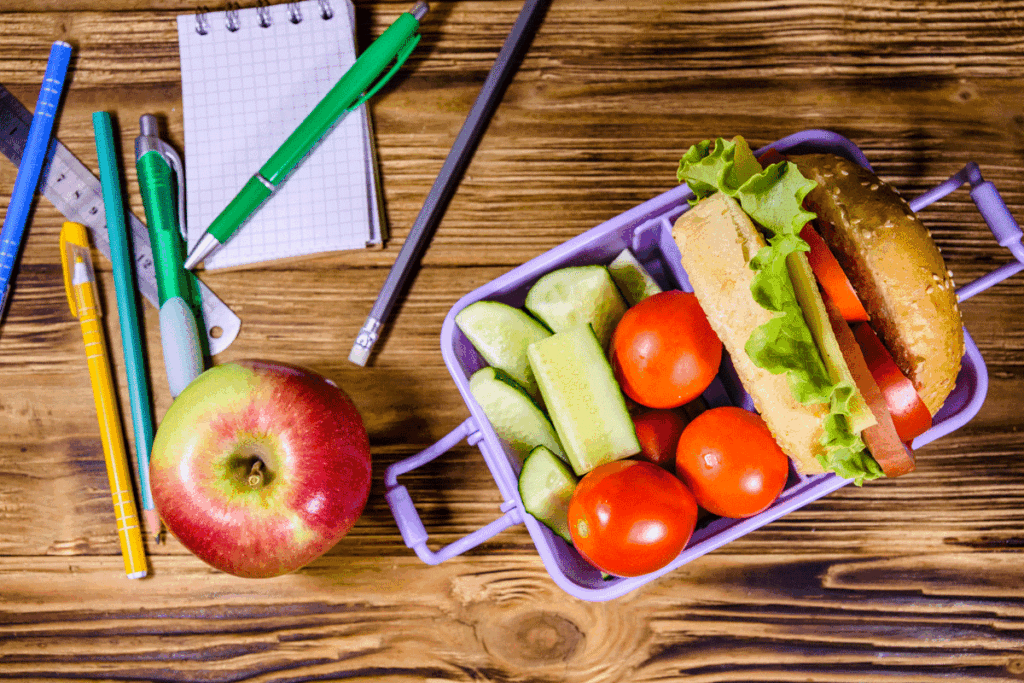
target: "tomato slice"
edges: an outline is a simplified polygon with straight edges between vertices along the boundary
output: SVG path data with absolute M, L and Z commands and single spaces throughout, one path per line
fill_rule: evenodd
M 915 463 L 913 453 L 900 436 L 882 391 L 871 373 L 868 362 L 853 332 L 836 305 L 825 296 L 825 302 L 831 324 L 844 358 L 858 388 L 876 419 L 876 424 L 862 431 L 861 436 L 872 455 L 887 477 L 894 477 L 914 471 Z
M 807 257 L 813 272 L 822 288 L 837 306 L 845 320 L 852 322 L 867 321 L 869 317 L 852 285 L 828 246 L 810 223 L 801 230 L 800 236 L 811 247 Z
M 901 440 L 905 442 L 909 442 L 932 427 L 932 416 L 914 388 L 913 384 L 900 370 L 870 325 L 862 323 L 854 328 L 853 332 L 861 348 L 872 375 L 882 392 Z
M 760 164 L 764 167 L 766 167 L 785 160 L 785 158 L 779 151 L 772 147 L 761 154 L 757 159 Z

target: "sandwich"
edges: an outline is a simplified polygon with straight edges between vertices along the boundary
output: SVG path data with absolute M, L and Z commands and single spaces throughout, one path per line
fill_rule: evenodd
M 930 234 L 896 190 L 856 163 L 831 154 L 768 155 L 758 159 L 741 137 L 705 141 L 690 148 L 680 161 L 678 176 L 696 196 L 672 228 L 690 284 L 711 325 L 721 339 L 739 379 L 780 446 L 804 475 L 832 472 L 856 482 L 905 474 L 915 469 L 911 441 L 930 427 L 932 419 L 955 385 L 964 348 L 962 323 L 951 274 Z

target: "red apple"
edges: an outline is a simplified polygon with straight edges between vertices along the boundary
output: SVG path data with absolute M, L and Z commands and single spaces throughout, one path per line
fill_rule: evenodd
M 213 366 L 190 384 L 172 404 L 156 431 L 151 457 L 151 484 L 155 505 L 169 531 L 189 550 L 213 567 L 238 576 L 257 578 L 278 576 L 297 569 L 321 556 L 349 531 L 366 506 L 371 480 L 371 455 L 364 423 L 349 397 L 334 382 L 306 369 L 267 361 L 245 360 Z

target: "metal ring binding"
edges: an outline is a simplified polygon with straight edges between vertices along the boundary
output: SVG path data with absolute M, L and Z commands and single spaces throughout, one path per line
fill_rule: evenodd
M 231 1 L 226 3 L 225 12 L 225 25 L 228 31 L 235 32 L 241 29 L 240 7 L 237 2 Z M 202 5 L 196 9 L 196 32 L 200 35 L 206 35 L 211 31 L 208 16 L 211 11 L 208 6 Z M 256 10 L 260 27 L 269 28 L 272 24 L 272 11 L 268 0 L 257 0 Z M 291 0 L 288 4 L 288 20 L 294 24 L 302 23 L 303 17 L 299 4 L 299 0 Z M 317 0 L 320 10 L 321 19 L 328 20 L 334 17 L 334 11 L 329 0 Z
M 238 13 L 239 11 L 239 5 L 235 2 L 228 2 L 225 11 L 225 24 L 228 31 L 235 32 L 239 30 L 241 26 Z
M 196 11 L 196 32 L 200 35 L 206 35 L 209 33 L 210 27 L 207 15 L 210 11 L 208 7 L 204 6 L 199 6 Z
M 259 26 L 263 28 L 267 28 L 271 26 L 272 22 L 270 8 L 268 0 L 258 0 L 256 9 L 258 17 Z

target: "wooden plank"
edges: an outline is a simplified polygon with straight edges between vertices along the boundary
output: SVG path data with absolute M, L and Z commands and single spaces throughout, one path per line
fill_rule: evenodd
M 605 604 L 566 599 L 535 560 L 499 555 L 431 568 L 400 559 L 383 568 L 373 559 L 328 557 L 295 575 L 264 581 L 245 581 L 210 572 L 192 558 L 167 559 L 164 572 L 144 581 L 111 583 L 106 575 L 117 570 L 118 558 L 41 558 L 31 566 L 0 559 L 5 600 L 0 601 L 0 630 L 5 644 L 0 657 L 6 676 L 21 679 L 76 677 L 86 668 L 105 680 L 257 680 L 340 678 L 407 681 L 530 678 L 585 682 L 686 680 L 788 680 L 794 675 L 821 681 L 882 681 L 898 675 L 924 681 L 952 675 L 961 680 L 1014 680 L 1021 665 L 1022 606 L 1017 561 L 1000 553 L 953 553 L 885 557 L 823 553 L 813 558 L 798 556 L 710 555 L 628 598 Z M 42 596 L 35 587 L 43 581 L 49 589 Z
M 796 0 L 785 4 L 574 0 L 552 3 L 525 59 L 502 101 L 370 367 L 357 369 L 345 357 L 522 3 L 512 0 L 431 3 L 422 44 L 371 106 L 391 238 L 386 247 L 200 275 L 243 319 L 240 337 L 217 361 L 257 356 L 307 365 L 342 385 L 363 413 L 373 448 L 374 475 L 368 507 L 350 534 L 318 561 L 291 576 L 248 582 L 209 569 L 173 539 L 148 546 L 152 575 L 139 583 L 124 579 L 78 325 L 67 310 L 56 247 L 62 216 L 44 199 L 35 208 L 11 304 L 0 331 L 0 678 L 182 681 L 389 680 L 595 681 L 725 680 L 907 681 L 1018 681 L 1024 674 L 1019 559 L 1024 510 L 1020 397 L 1024 383 L 1024 277 L 1016 276 L 963 304 L 964 321 L 987 363 L 990 383 L 986 404 L 965 428 L 920 450 L 914 475 L 837 491 L 636 591 L 606 604 L 578 601 L 556 586 L 521 524 L 441 566 L 426 566 L 404 545 L 384 498 L 384 468 L 433 444 L 469 415 L 440 355 L 440 323 L 463 294 L 675 185 L 676 164 L 689 145 L 708 137 L 744 134 L 756 147 L 805 128 L 830 128 L 856 141 L 879 173 L 912 198 L 975 160 L 1018 218 L 1024 216 L 1020 51 L 1024 0 L 939 4 L 914 0 Z M 35 99 L 49 41 L 69 38 L 78 50 L 57 135 L 91 170 L 97 168 L 90 114 L 100 108 L 116 114 L 130 209 L 143 216 L 131 150 L 140 114 L 157 113 L 178 149 L 184 144 L 175 15 L 196 9 L 190 0 L 25 0 L 0 14 L 0 81 L 29 106 Z M 463 442 L 433 463 L 402 477 L 437 549 L 499 517 L 502 498 L 477 449 Z M 1009 261 L 963 191 L 922 212 L 960 285 Z M 412 2 L 356 2 L 360 45 L 365 46 Z M 169 408 L 154 308 L 145 305 L 145 329 L 157 417 Z M 116 316 L 106 318 L 122 411 L 128 408 Z M 97 259 L 106 311 L 116 310 L 109 262 Z M 0 161 L 0 207 L 8 203 L 16 169 Z

